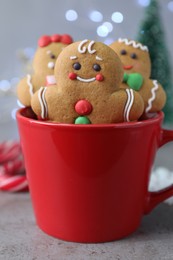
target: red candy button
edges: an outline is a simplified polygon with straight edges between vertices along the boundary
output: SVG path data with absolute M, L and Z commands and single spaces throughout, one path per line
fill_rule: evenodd
M 103 81 L 104 80 L 104 76 L 101 74 L 97 74 L 96 76 L 96 80 L 99 81 Z
M 69 73 L 68 77 L 70 78 L 68 79 L 75 80 L 77 76 L 77 74 L 72 72 L 71 72 L 72 73 Z
M 92 111 L 92 105 L 86 100 L 80 100 L 76 103 L 75 107 L 75 111 L 80 115 L 89 115 Z

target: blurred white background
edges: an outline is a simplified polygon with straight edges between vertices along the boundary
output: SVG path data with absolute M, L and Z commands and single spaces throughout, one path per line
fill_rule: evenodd
M 51 35 L 56 33 L 61 34 L 67 33 L 71 35 L 74 40 L 81 40 L 87 38 L 108 43 L 114 41 L 120 37 L 135 38 L 139 31 L 140 23 L 144 16 L 146 6 L 149 4 L 149 0 L 109 0 L 105 1 L 97 0 L 89 0 L 85 1 L 73 0 L 31 0 L 27 1 L 23 0 L 0 0 L 0 78 L 0 141 L 10 139 L 17 139 L 18 137 L 16 122 L 13 118 L 17 107 L 17 99 L 15 95 L 15 86 L 18 79 L 24 76 L 26 72 L 24 68 L 25 63 L 30 59 L 37 46 L 37 41 L 39 37 L 45 34 Z M 160 4 L 160 12 L 165 34 L 165 39 L 170 55 L 170 63 L 173 64 L 173 35 L 172 31 L 173 19 L 173 0 L 157 0 Z

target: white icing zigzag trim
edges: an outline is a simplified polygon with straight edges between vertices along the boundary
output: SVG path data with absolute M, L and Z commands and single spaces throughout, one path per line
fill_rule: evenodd
M 45 97 L 45 93 L 47 89 L 47 87 L 41 87 L 38 92 L 38 97 L 41 108 L 41 117 L 42 119 L 46 119 L 48 116 L 48 109 Z
M 138 43 L 132 40 L 129 40 L 125 38 L 125 39 L 120 38 L 119 37 L 118 42 L 124 43 L 129 46 L 130 45 L 131 45 L 135 48 L 138 48 L 144 51 L 148 51 L 147 52 L 149 51 L 147 46 L 143 45 L 140 43 Z
M 152 89 L 151 88 L 151 93 L 152 95 L 150 99 L 148 101 L 148 106 L 146 108 L 145 112 L 147 113 L 151 110 L 153 101 L 155 100 L 156 96 L 156 92 L 159 86 L 157 80 L 153 80 L 153 85 L 154 85 Z
M 127 100 L 124 111 L 124 121 L 129 122 L 130 122 L 130 119 L 129 118 L 131 109 L 134 102 L 134 94 L 132 89 L 126 89 L 127 96 Z
M 33 96 L 34 92 L 33 94 L 33 86 L 31 82 L 31 76 L 29 73 L 27 76 L 27 84 L 29 88 L 30 95 Z

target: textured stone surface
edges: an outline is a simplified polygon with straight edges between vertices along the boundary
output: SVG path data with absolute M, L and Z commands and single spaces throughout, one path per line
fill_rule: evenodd
M 100 259 L 105 260 L 109 259 L 122 260 L 169 260 L 173 260 L 173 206 L 162 204 L 155 209 L 152 213 L 144 217 L 140 227 L 134 234 L 123 240 L 113 242 L 98 244 L 85 244 L 66 242 L 53 238 L 45 234 L 36 226 L 29 194 L 11 194 L 4 192 L 0 192 L 0 260 L 45 260 L 49 259 L 54 260 L 89 260 Z

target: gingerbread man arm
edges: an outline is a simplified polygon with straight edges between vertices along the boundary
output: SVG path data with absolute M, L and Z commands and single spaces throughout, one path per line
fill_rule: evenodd
M 156 80 L 149 79 L 145 79 L 144 83 L 140 91 L 139 92 L 140 94 L 143 98 L 145 106 L 145 113 L 151 112 L 149 113 L 160 111 L 164 106 L 166 102 L 166 94 L 163 88 L 160 83 Z
M 31 106 L 31 98 L 34 93 L 34 85 L 33 80 L 34 82 L 34 76 L 32 76 L 28 74 L 25 78 L 21 79 L 17 87 L 17 94 L 20 101 L 24 106 Z
M 49 114 L 50 111 L 51 113 L 51 110 L 49 110 L 49 105 L 50 103 L 51 107 L 54 107 L 54 104 L 56 100 L 57 94 L 57 86 L 53 85 L 55 86 L 47 87 L 42 87 L 37 91 L 34 94 L 31 99 L 31 106 L 33 110 L 38 117 L 39 118 L 44 120 L 51 119 L 51 117 Z
M 41 87 L 39 90 L 34 93 L 31 99 L 31 106 L 33 110 L 38 117 L 38 118 L 43 119 L 47 119 L 48 115 L 47 103 L 45 95 L 46 93 L 47 87 Z
M 120 89 L 118 90 L 112 94 L 112 96 L 115 100 L 115 108 L 118 107 L 119 115 L 121 115 L 121 118 L 117 121 L 124 122 L 122 121 L 127 122 L 134 121 L 138 120 L 143 113 L 144 109 L 144 103 L 142 98 L 139 93 L 131 89 Z

